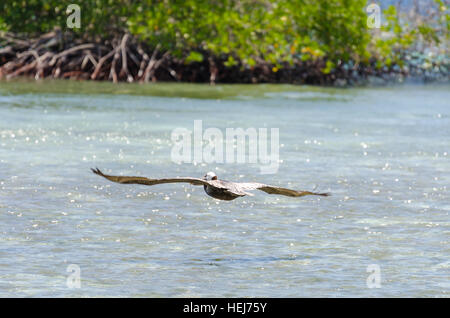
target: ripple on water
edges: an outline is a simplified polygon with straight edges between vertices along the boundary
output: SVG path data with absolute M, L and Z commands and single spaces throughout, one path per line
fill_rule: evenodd
M 376 291 L 377 296 L 448 296 L 449 181 L 450 171 L 448 151 L 450 131 L 449 92 L 445 89 L 427 87 L 332 90 L 271 86 L 251 87 L 227 87 L 199 92 L 201 99 L 195 99 L 191 89 L 180 86 L 158 86 L 135 88 L 173 96 L 174 88 L 181 89 L 185 98 L 141 96 L 130 86 L 81 86 L 68 95 L 62 89 L 65 83 L 58 83 L 58 93 L 45 86 L 38 92 L 31 86 L 15 88 L 11 95 L 0 93 L 0 290 L 0 296 L 68 296 L 223 297 L 374 296 L 374 290 L 366 287 L 367 265 L 379 264 L 382 275 L 382 288 Z M 258 165 L 234 164 L 175 164 L 170 159 L 172 130 L 178 127 L 193 129 L 193 120 L 203 119 L 204 127 L 216 127 L 223 131 L 228 127 L 274 127 L 280 129 L 280 167 L 275 175 L 260 175 Z M 248 180 L 308 190 L 329 191 L 333 196 L 325 198 L 306 197 L 295 199 L 257 193 L 254 197 L 222 203 L 206 196 L 202 188 L 189 185 L 162 185 L 157 188 L 114 184 L 93 175 L 89 169 L 96 166 L 114 174 L 153 176 L 201 176 L 210 169 L 230 180 Z M 82 289 L 76 290 L 66 288 L 67 268 L 71 263 L 80 266 Z M 128 95 L 108 95 L 108 90 L 125 90 Z M 233 98 L 217 100 L 233 89 Z M 1 93 L 13 88 L 2 84 Z

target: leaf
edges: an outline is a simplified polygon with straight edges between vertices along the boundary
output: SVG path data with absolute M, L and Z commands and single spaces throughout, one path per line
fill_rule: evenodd
M 202 54 L 198 52 L 194 51 L 191 51 L 189 55 L 186 57 L 185 61 L 188 65 L 189 64 L 193 62 L 202 62 L 204 58 Z

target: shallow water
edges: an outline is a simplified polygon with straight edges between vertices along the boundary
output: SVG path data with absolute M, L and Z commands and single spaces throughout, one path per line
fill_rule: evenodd
M 230 297 L 234 296 L 303 297 L 449 297 L 450 289 L 450 195 L 450 92 L 447 86 L 404 86 L 385 88 L 329 89 L 278 85 L 234 85 L 213 87 L 175 84 L 137 85 L 45 81 L 39 84 L 23 82 L 0 82 L 0 296 L 39 296 Z M 280 133 L 280 165 L 277 174 L 261 174 L 256 164 L 176 164 L 171 159 L 171 131 L 179 126 L 192 130 L 194 120 L 203 120 L 204 128 L 278 128 Z M 228 180 L 261 182 L 307 190 L 329 191 L 333 196 L 292 198 L 259 193 L 229 202 L 215 200 L 205 195 L 201 187 L 177 184 L 151 187 L 113 184 L 92 174 L 89 169 L 96 166 L 108 173 L 157 177 L 184 176 L 202 176 L 209 169 Z M 367 288 L 368 268 L 372 263 L 380 267 L 380 288 Z M 69 264 L 80 266 L 81 288 L 68 288 Z

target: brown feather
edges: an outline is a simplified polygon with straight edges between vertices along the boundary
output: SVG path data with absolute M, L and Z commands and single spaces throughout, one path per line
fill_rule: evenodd
M 149 186 L 158 184 L 173 183 L 189 183 L 195 185 L 202 185 L 209 184 L 208 182 L 200 179 L 194 178 L 181 178 L 159 179 L 150 179 L 145 177 L 133 176 L 115 176 L 107 175 L 103 173 L 97 168 L 95 169 L 91 169 L 94 173 L 103 177 L 113 182 L 124 184 L 136 184 L 149 185 Z
M 329 193 L 319 193 L 307 191 L 300 191 L 268 185 L 260 183 L 236 183 L 223 180 L 219 180 L 215 177 L 208 181 L 203 179 L 187 177 L 181 178 L 151 179 L 145 177 L 133 176 L 113 176 L 104 174 L 97 168 L 95 169 L 91 169 L 93 173 L 103 177 L 113 182 L 124 184 L 139 184 L 151 186 L 152 185 L 170 183 L 189 183 L 193 185 L 201 185 L 209 187 L 214 192 L 221 192 L 225 194 L 229 194 L 236 197 L 248 195 L 253 195 L 246 191 L 259 190 L 266 192 L 264 193 L 282 195 L 292 197 L 299 197 L 308 195 L 329 196 Z

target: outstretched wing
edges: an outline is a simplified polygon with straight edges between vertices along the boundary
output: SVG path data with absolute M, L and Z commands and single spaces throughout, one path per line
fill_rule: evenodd
M 310 195 L 329 196 L 329 193 L 319 193 L 307 191 L 299 191 L 285 188 L 258 183 L 238 183 L 238 187 L 243 190 L 260 190 L 265 192 L 269 194 L 275 194 L 293 197 L 299 197 L 303 196 Z
M 95 169 L 91 169 L 93 173 L 103 177 L 113 182 L 124 184 L 139 184 L 151 186 L 152 185 L 170 183 L 189 183 L 193 185 L 209 185 L 209 182 L 201 179 L 188 177 L 182 178 L 153 179 L 145 178 L 147 177 L 129 176 L 115 176 L 107 175 L 103 173 L 97 168 Z

